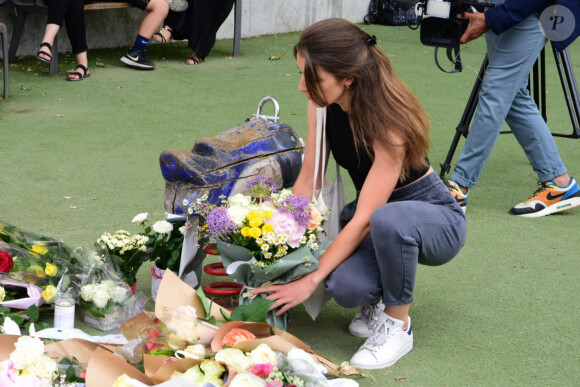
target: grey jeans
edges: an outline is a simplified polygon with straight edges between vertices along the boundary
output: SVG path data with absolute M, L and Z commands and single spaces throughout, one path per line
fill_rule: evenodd
M 413 292 L 418 264 L 437 266 L 448 262 L 455 257 L 464 244 L 466 236 L 466 220 L 463 212 L 436 173 L 434 172 L 420 180 L 393 192 L 389 201 L 374 212 L 370 221 L 370 233 L 349 258 L 340 264 L 325 280 L 326 288 L 341 306 L 349 308 L 378 302 L 382 297 L 382 301 L 386 306 L 407 305 L 413 301 Z M 354 216 L 358 198 L 354 202 L 347 204 L 341 212 L 341 224 L 345 224 Z

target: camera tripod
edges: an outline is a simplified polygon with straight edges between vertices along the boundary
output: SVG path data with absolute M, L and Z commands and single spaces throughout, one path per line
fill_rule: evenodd
M 552 44 L 552 49 L 554 56 L 569 113 L 573 128 L 571 134 L 552 133 L 553 136 L 571 138 L 580 139 L 580 95 L 567 48 L 559 53 Z M 440 178 L 444 179 L 446 173 L 450 171 L 451 165 L 451 161 L 457 148 L 461 136 L 467 137 L 469 131 L 469 127 L 477 106 L 479 92 L 482 85 L 488 63 L 487 54 L 483 62 L 472 90 L 459 124 L 456 128 L 456 132 L 444 163 L 440 164 L 441 167 Z M 541 52 L 536 62 L 533 67 L 528 84 L 528 87 L 544 120 L 547 121 L 546 108 L 545 52 L 545 47 Z M 511 133 L 508 130 L 500 133 Z

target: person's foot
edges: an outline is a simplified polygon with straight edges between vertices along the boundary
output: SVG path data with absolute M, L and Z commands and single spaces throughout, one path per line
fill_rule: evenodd
M 152 38 L 156 41 L 164 44 L 169 42 L 170 40 L 171 42 L 172 34 L 172 29 L 168 26 L 163 26 L 160 30 L 160 31 L 155 33 Z
M 367 338 L 372 335 L 378 322 L 378 314 L 384 310 L 385 306 L 380 302 L 376 304 L 366 305 L 362 306 L 358 313 L 357 313 L 352 321 L 349 326 L 349 331 L 351 335 L 359 337 L 363 337 Z
M 524 217 L 539 217 L 571 209 L 580 206 L 580 189 L 575 179 L 572 178 L 567 186 L 560 186 L 551 181 L 542 184 L 542 187 L 533 194 L 526 202 L 517 204 L 510 211 L 511 214 Z
M 199 57 L 199 56 L 194 53 L 189 57 L 187 58 L 185 63 L 188 65 L 197 65 L 205 61 L 204 60 L 204 59 Z
M 67 75 L 66 80 L 69 81 L 81 81 L 85 78 L 86 78 L 90 76 L 90 72 L 88 70 L 87 66 L 86 66 L 82 64 L 78 64 L 75 68 L 74 70 L 80 70 L 82 71 L 77 71 L 69 72 Z
M 131 50 L 126 53 L 121 59 L 122 62 L 129 66 L 133 68 L 145 70 L 155 70 L 155 64 L 147 59 L 143 50 Z
M 51 63 L 52 61 L 52 46 L 50 43 L 46 42 L 42 42 L 38 51 L 36 55 L 37 58 L 42 61 L 47 63 Z M 43 48 L 45 47 L 46 49 Z
M 451 180 L 448 180 L 448 184 L 449 190 L 451 194 L 455 199 L 465 214 L 466 211 L 466 207 L 468 198 L 468 193 L 463 191 L 461 187 L 455 182 Z
M 380 369 L 392 366 L 402 357 L 412 350 L 413 346 L 413 334 L 411 324 L 411 319 L 409 316 L 409 324 L 407 329 L 403 331 L 404 322 L 386 315 L 386 321 L 378 324 L 372 336 L 368 338 L 365 342 L 350 360 L 350 365 L 357 368 L 366 369 Z

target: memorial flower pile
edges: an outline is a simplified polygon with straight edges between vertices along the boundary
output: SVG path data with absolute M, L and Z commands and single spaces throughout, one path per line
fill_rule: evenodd
M 325 217 L 306 197 L 295 195 L 288 189 L 278 191 L 278 186 L 273 180 L 263 177 L 256 177 L 247 184 L 248 195 L 238 193 L 228 198 L 222 197 L 221 202 L 215 205 L 209 204 L 206 197 L 192 202 L 186 200 L 183 204 L 187 207 L 187 212 L 200 218 L 200 237 L 216 242 L 220 257 L 229 275 L 248 288 L 255 288 L 270 282 L 283 283 L 290 282 L 317 269 L 319 256 L 323 253 L 318 236 L 323 230 Z M 273 311 L 268 314 L 267 321 L 285 330 L 289 315 L 277 316 Z M 250 304 L 255 296 L 243 290 L 239 304 Z M 261 294 L 257 297 L 266 297 Z

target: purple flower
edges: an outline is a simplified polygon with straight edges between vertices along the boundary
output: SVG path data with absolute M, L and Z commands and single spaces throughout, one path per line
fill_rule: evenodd
M 277 183 L 270 178 L 262 176 L 255 176 L 252 180 L 248 182 L 247 187 L 249 189 L 251 197 L 261 198 L 265 198 L 270 196 L 272 192 L 277 192 L 279 188 Z
M 281 203 L 282 205 L 281 210 L 291 215 L 298 225 L 302 226 L 307 228 L 311 217 L 308 199 L 301 195 L 290 195 L 283 199 Z
M 222 207 L 218 207 L 207 215 L 206 222 L 208 226 L 208 235 L 210 238 L 222 235 L 225 235 L 236 229 L 236 225 L 229 217 L 227 212 L 227 208 Z

